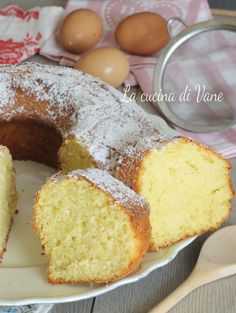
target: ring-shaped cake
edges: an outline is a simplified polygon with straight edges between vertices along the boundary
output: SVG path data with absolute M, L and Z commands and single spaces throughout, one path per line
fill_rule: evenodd
M 152 233 L 150 250 L 156 250 L 170 245 L 184 238 L 196 235 L 219 227 L 227 218 L 231 209 L 231 200 L 233 196 L 233 190 L 230 178 L 230 163 L 208 148 L 188 138 L 179 136 L 167 136 L 160 133 L 156 125 L 150 121 L 143 110 L 134 102 L 124 99 L 124 95 L 120 92 L 96 78 L 72 69 L 61 67 L 26 63 L 19 66 L 0 66 L 0 143 L 9 147 L 14 159 L 31 159 L 52 166 L 57 167 L 65 173 L 78 169 L 84 169 L 94 167 L 107 171 L 145 198 L 149 204 L 151 209 L 150 218 Z

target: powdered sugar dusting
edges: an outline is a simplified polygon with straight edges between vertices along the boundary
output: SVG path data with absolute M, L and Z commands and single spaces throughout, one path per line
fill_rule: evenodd
M 156 126 L 146 116 L 145 112 L 134 102 L 124 102 L 122 93 L 102 82 L 98 79 L 73 69 L 56 66 L 43 65 L 32 63 L 25 63 L 19 66 L 0 66 L 0 116 L 5 120 L 10 120 L 26 110 L 25 103 L 16 103 L 15 96 L 15 91 L 18 87 L 26 94 L 34 97 L 37 101 L 41 102 L 38 109 L 36 106 L 34 114 L 40 121 L 52 124 L 61 132 L 64 138 L 69 134 L 73 134 L 79 141 L 85 145 L 89 153 L 100 167 L 113 173 L 117 162 L 123 152 L 134 154 L 136 156 L 142 151 L 149 148 L 158 147 L 164 142 L 174 138 L 165 136 L 160 134 Z M 64 119 L 68 123 L 61 123 Z M 42 111 L 42 104 L 43 103 L 44 108 Z
M 99 169 L 91 168 L 92 169 L 81 170 L 77 170 L 72 172 L 67 175 L 70 177 L 76 177 L 81 176 L 85 178 L 93 183 L 105 192 L 110 194 L 117 202 L 129 207 L 132 202 L 132 209 L 136 205 L 145 209 L 148 208 L 147 204 L 143 197 L 139 195 L 132 190 L 123 183 L 115 178 L 104 171 Z
M 7 103 L 11 104 L 14 100 L 14 97 L 15 93 L 13 89 L 12 91 L 11 80 L 11 75 L 8 74 L 3 72 L 0 76 L 0 108 L 4 106 Z

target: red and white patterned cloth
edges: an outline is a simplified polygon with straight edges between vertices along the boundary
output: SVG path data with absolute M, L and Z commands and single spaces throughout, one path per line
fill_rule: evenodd
M 13 6 L 9 6 L 4 9 L 0 10 L 0 64 L 18 64 L 24 60 L 39 52 L 45 41 L 54 33 L 59 21 L 64 14 L 64 9 L 60 7 L 47 7 L 41 8 L 37 7 L 27 11 L 26 11 L 14 5 Z

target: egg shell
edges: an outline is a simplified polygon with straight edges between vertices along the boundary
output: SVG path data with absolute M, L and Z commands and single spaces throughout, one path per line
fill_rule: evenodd
M 127 77 L 129 73 L 129 64 L 127 58 L 123 52 L 118 49 L 109 47 L 101 47 L 103 48 L 98 48 L 88 52 L 81 57 L 76 64 L 75 68 L 81 71 L 92 75 L 98 77 L 105 82 L 115 87 L 117 87 L 121 85 Z
M 102 22 L 100 18 L 96 13 L 91 10 L 87 9 L 79 9 L 73 11 L 66 16 L 61 26 L 59 33 L 59 38 L 60 42 L 64 49 L 70 52 L 75 53 L 82 53 L 94 47 L 101 38 L 103 33 L 103 26 Z
M 118 25 L 115 32 L 115 38 L 117 42 L 121 49 L 128 52 L 132 54 L 143 55 L 150 55 L 156 52 L 165 47 L 168 42 L 170 38 L 167 30 L 166 21 L 163 17 L 155 13 L 149 12 L 141 12 L 136 14 L 129 16 L 121 21 Z

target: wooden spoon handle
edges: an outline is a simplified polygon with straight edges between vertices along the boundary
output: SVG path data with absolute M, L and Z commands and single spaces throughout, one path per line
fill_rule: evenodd
M 149 313 L 164 313 L 168 312 L 168 311 L 188 294 L 193 290 L 200 286 L 199 280 L 191 276 L 182 284 L 168 296 L 150 311 Z

